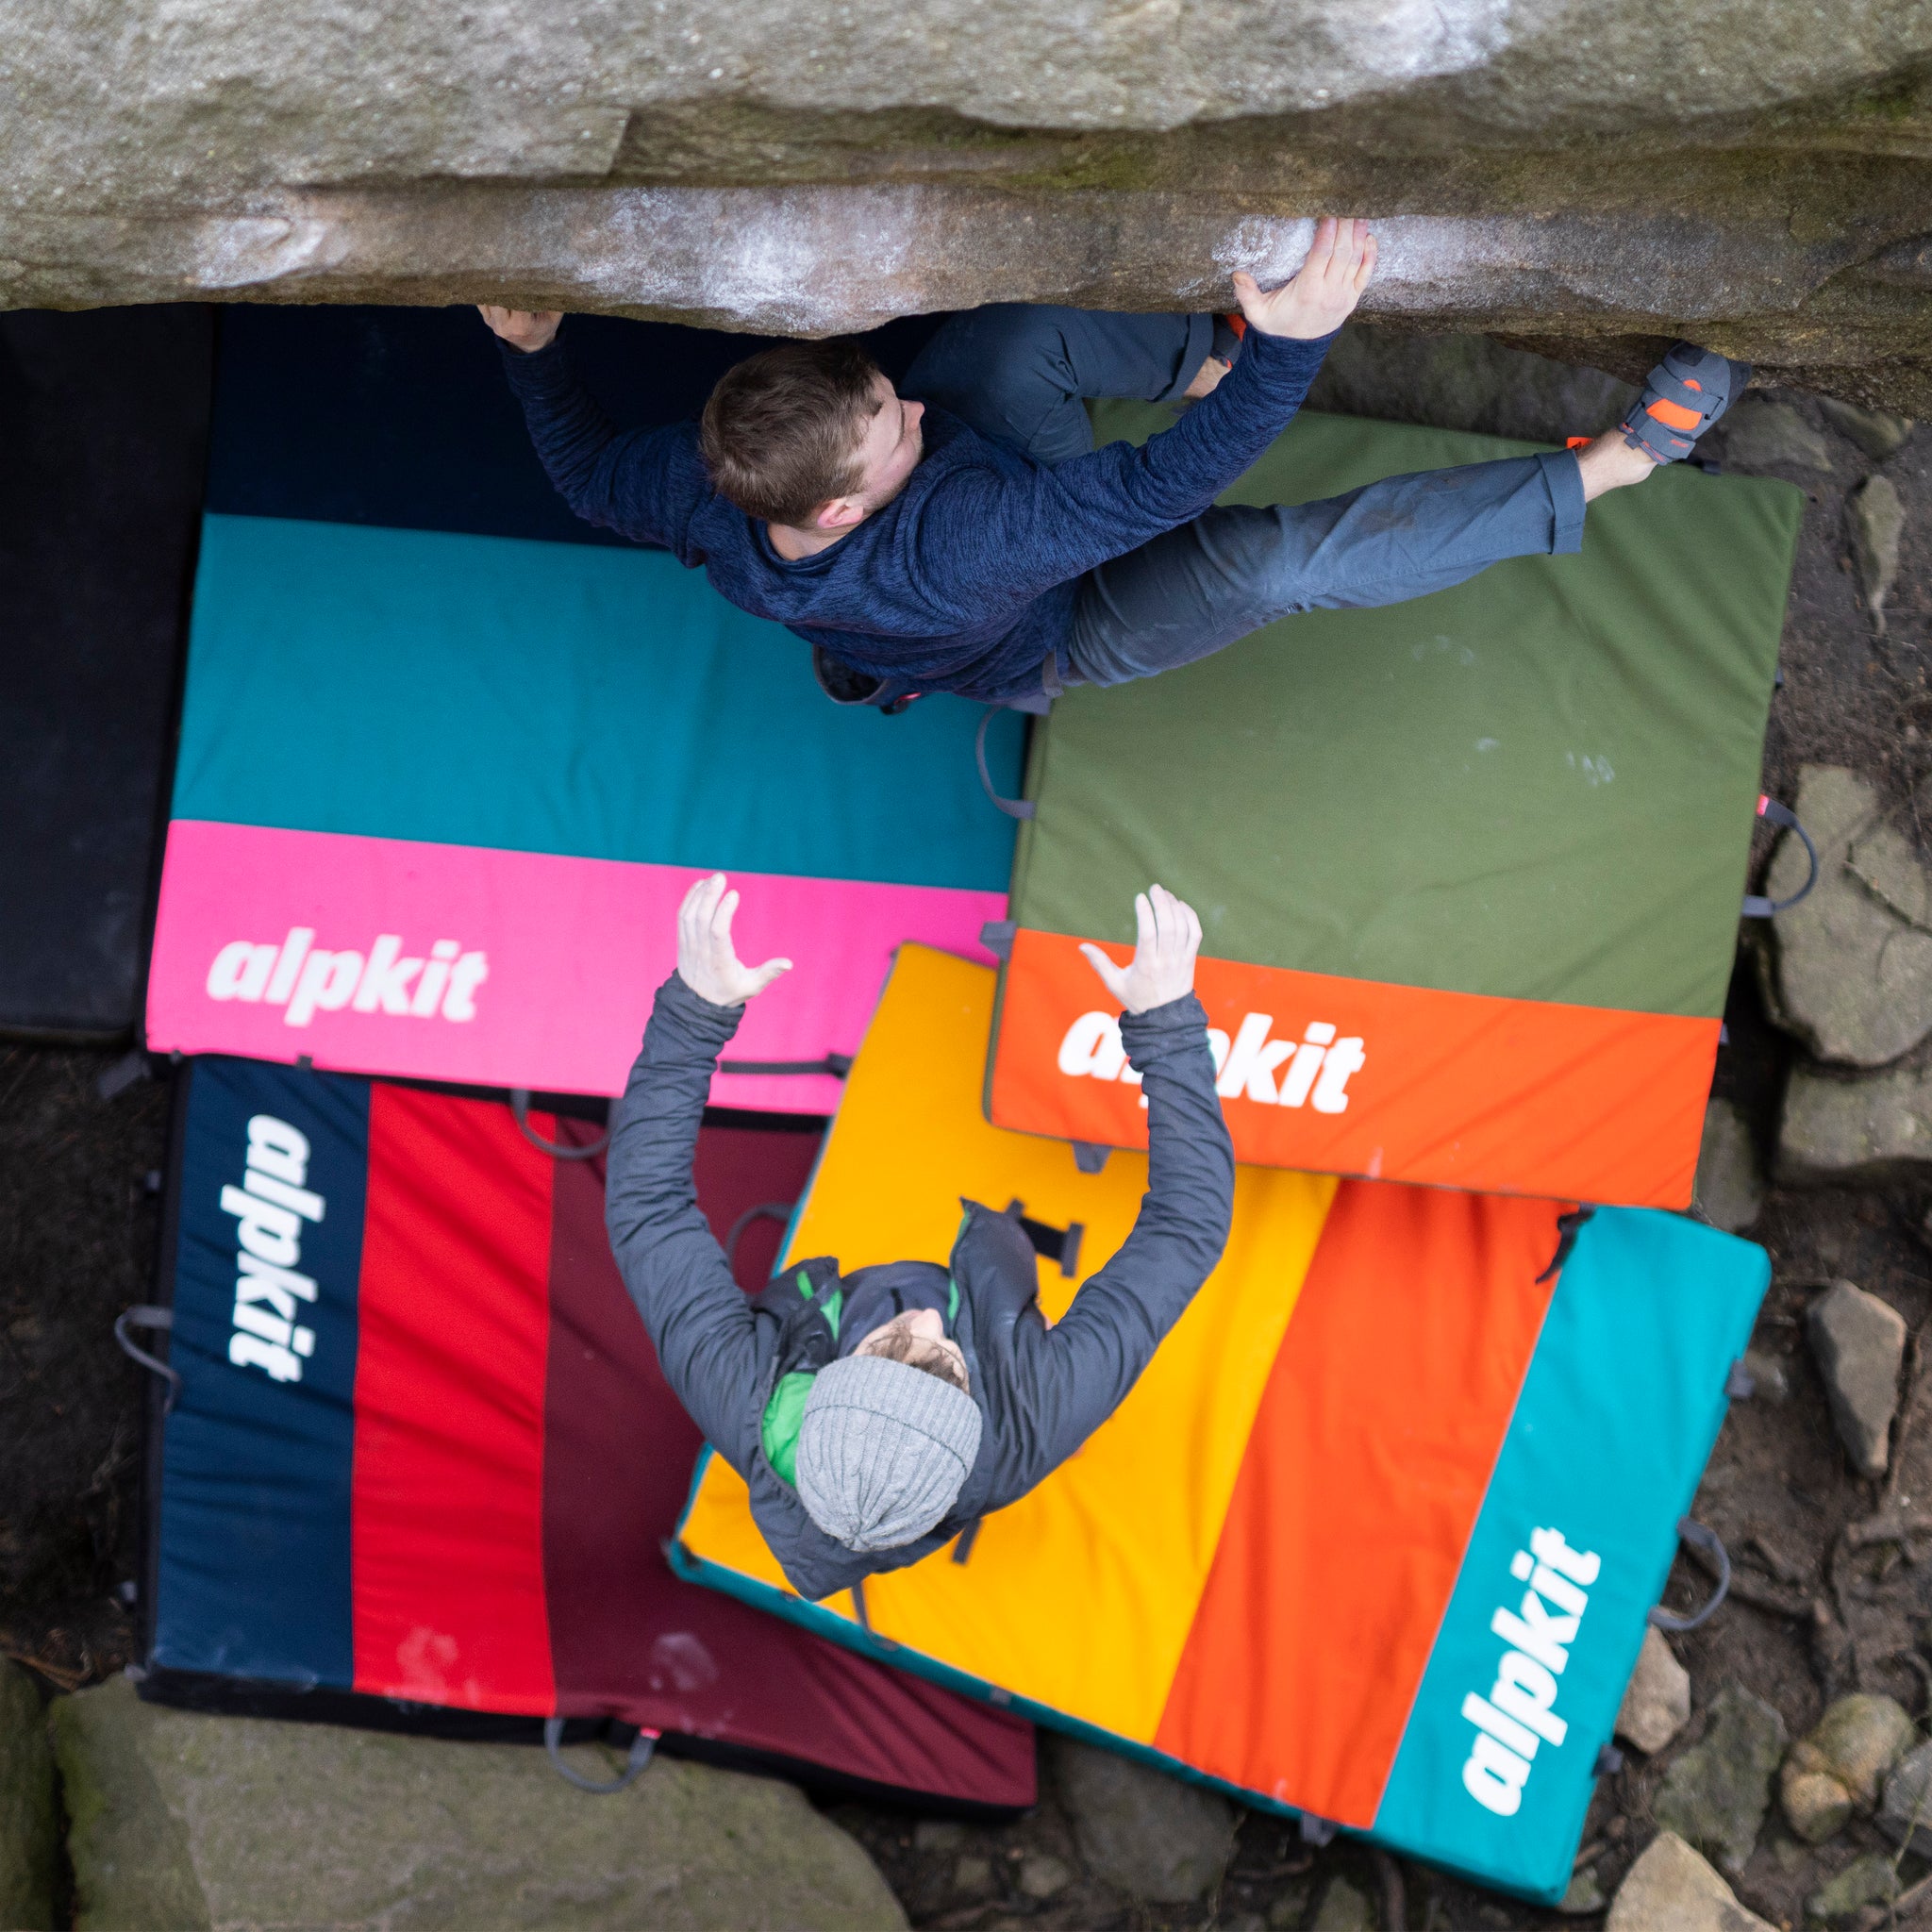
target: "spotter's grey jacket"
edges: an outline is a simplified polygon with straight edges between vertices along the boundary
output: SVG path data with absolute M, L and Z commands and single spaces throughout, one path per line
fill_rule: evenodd
M 697 1204 L 691 1171 L 711 1074 L 743 1010 L 703 1001 L 675 974 L 658 990 L 641 1049 L 612 1119 L 606 1214 L 616 1262 L 655 1345 L 666 1378 L 714 1449 L 748 1482 L 754 1517 L 794 1591 L 817 1601 L 876 1573 L 914 1563 L 988 1514 L 1020 1498 L 1074 1453 L 1120 1404 L 1220 1257 L 1228 1232 L 1233 1185 L 1232 1147 L 1215 1091 L 1203 1008 L 1191 994 L 1122 1022 L 1122 1039 L 1143 1079 L 1149 1112 L 1149 1183 L 1136 1224 L 1117 1254 L 1079 1290 L 1065 1316 L 1050 1328 L 1037 1307 L 1035 1249 L 1014 1218 L 971 1202 L 949 1264 L 960 1299 L 954 1327 L 984 1422 L 976 1458 L 951 1513 L 925 1536 L 898 1549 L 858 1555 L 822 1532 L 765 1455 L 760 1429 L 787 1344 L 783 1294 L 747 1297 L 737 1286 Z

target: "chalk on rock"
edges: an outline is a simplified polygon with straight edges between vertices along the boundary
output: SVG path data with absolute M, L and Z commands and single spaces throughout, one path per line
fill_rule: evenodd
M 1724 421 L 1723 452 L 1726 467 L 1754 472 L 1796 469 L 1829 472 L 1833 466 L 1827 440 L 1791 406 L 1751 395 L 1734 407 Z
M 1740 1872 L 1750 1857 L 1770 1801 L 1772 1780 L 1783 1757 L 1788 1736 L 1781 1715 L 1767 1702 L 1733 1684 L 1725 1686 L 1712 1701 L 1710 1724 L 1702 1740 L 1672 1763 L 1653 1806 L 1657 1822 L 1694 1846 L 1712 1853 L 1727 1871 Z
M 1871 1813 L 1876 1807 L 1884 1780 L 1913 1742 L 1916 1727 L 1905 1709 L 1890 1696 L 1858 1693 L 1840 1698 L 1829 1706 L 1814 1729 L 1791 1747 L 1780 1774 L 1780 1798 L 1792 1832 L 1809 1843 L 1821 1843 L 1840 1830 L 1856 1812 Z
M 1736 1233 L 1753 1224 L 1762 1208 L 1763 1183 L 1749 1123 L 1734 1102 L 1714 1098 L 1707 1108 L 1693 1191 L 1693 1205 L 1713 1226 Z
M 1123 1892 L 1158 1903 L 1183 1904 L 1197 1898 L 1218 1879 L 1231 1851 L 1238 1813 L 1230 1801 L 1120 1756 L 1062 1736 L 1045 1741 L 1057 1788 L 1072 1820 L 1080 1854 L 1095 1876 Z
M 1878 635 L 1886 634 L 1884 607 L 1898 572 L 1906 511 L 1896 488 L 1889 476 L 1879 474 L 1870 476 L 1847 500 L 1847 520 L 1853 553 L 1864 597 Z
M 1858 1067 L 1886 1066 L 1932 1035 L 1932 881 L 1903 834 L 1881 818 L 1878 793 L 1862 774 L 1836 766 L 1806 765 L 1800 772 L 1794 808 L 1818 847 L 1820 877 L 1811 894 L 1774 918 L 1770 944 L 1757 947 L 1767 1007 L 1777 1024 L 1793 1033 L 1823 1061 Z M 1792 896 L 1802 888 L 1809 864 L 1801 841 L 1787 833 L 1773 858 L 1765 888 L 1774 900 Z
M 1901 1886 L 1894 1861 L 1882 1852 L 1871 1852 L 1856 1859 L 1806 1900 L 1807 1918 L 1829 1924 L 1845 1919 L 1870 1906 L 1890 1906 L 1898 1897 Z
M 1853 441 L 1866 457 L 1880 462 L 1899 449 L 1914 425 L 1912 419 L 1881 410 L 1870 409 L 1837 398 L 1820 397 L 1820 409 L 1831 426 Z
M 1605 1923 L 1605 1932 L 1774 1932 L 1767 1923 L 1741 1906 L 1724 1879 L 1684 1840 L 1669 1829 L 1660 1832 L 1630 1869 L 1618 1890 Z
M 1641 1650 L 1615 1723 L 1615 1733 L 1651 1756 L 1663 1749 L 1684 1727 L 1690 1714 L 1690 1680 L 1688 1673 L 1678 1661 L 1661 1631 L 1654 1626 L 1646 1626 Z
M 53 1924 L 53 1885 L 58 1845 L 57 1808 L 53 1764 L 46 1739 L 45 1719 L 40 1696 L 25 1673 L 6 1658 L 0 1658 L 0 1926 L 36 1932 Z
M 1856 1471 L 1869 1478 L 1883 1474 L 1889 1462 L 1890 1426 L 1896 1411 L 1899 1375 L 1907 1339 L 1907 1323 L 1890 1305 L 1846 1281 L 1837 1281 L 1810 1306 L 1807 1330 L 1824 1382 L 1837 1430 Z
M 335 1727 L 192 1714 L 142 1704 L 124 1677 L 53 1706 L 55 1749 L 66 1785 L 78 1924 L 103 1925 L 389 1924 L 405 1899 L 409 1924 L 423 1930 L 567 1924 L 576 1932 L 691 1928 L 905 1927 L 905 1915 L 864 1851 L 786 1784 L 660 1757 L 636 1784 L 615 1796 L 587 1796 L 562 1781 L 535 1747 L 452 1742 Z

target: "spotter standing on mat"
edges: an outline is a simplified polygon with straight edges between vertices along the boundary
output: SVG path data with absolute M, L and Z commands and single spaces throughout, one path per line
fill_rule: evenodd
M 715 1450 L 748 1482 L 754 1518 L 793 1589 L 812 1601 L 919 1559 L 1031 1490 L 1111 1415 L 1222 1256 L 1232 1208 L 1233 1152 L 1216 1094 L 1204 1010 L 1191 990 L 1201 925 L 1191 909 L 1158 886 L 1137 897 L 1138 947 L 1125 970 L 1091 945 L 1087 957 L 1124 1009 L 1121 1033 L 1149 1105 L 1148 1191 L 1130 1236 L 1050 1329 L 1038 1309 L 1035 1249 L 1014 1217 L 969 1202 L 948 1265 L 919 1258 L 841 1273 L 833 1257 L 791 1265 L 755 1298 L 741 1293 L 696 1203 L 691 1165 L 711 1074 L 749 1000 L 790 967 L 778 958 L 752 970 L 737 960 L 730 935 L 738 896 L 718 874 L 697 881 L 680 907 L 677 971 L 658 990 L 641 1049 L 612 1120 L 606 1211 L 614 1255 L 671 1385 Z
M 558 332 L 560 314 L 485 307 L 545 469 L 576 515 L 702 568 L 724 597 L 808 641 L 822 685 L 841 702 L 881 704 L 937 690 L 1038 709 L 1068 683 L 1118 684 L 1201 658 L 1294 611 L 1394 604 L 1464 580 L 1502 558 L 1580 550 L 1587 502 L 1684 456 L 1743 389 L 1749 367 L 1681 342 L 1659 363 L 1627 423 L 1582 447 L 1386 479 L 1334 499 L 1294 507 L 1212 507 L 1286 427 L 1374 271 L 1376 245 L 1364 222 L 1322 220 L 1301 271 L 1274 292 L 1234 275 L 1246 332 L 1208 315 L 1128 315 L 1000 304 L 949 319 L 910 367 L 903 398 L 856 342 L 790 342 L 751 357 L 720 378 L 698 423 L 619 434 L 577 380 Z M 1102 396 L 1191 404 L 1176 425 L 1144 444 L 1093 447 L 1084 399 Z

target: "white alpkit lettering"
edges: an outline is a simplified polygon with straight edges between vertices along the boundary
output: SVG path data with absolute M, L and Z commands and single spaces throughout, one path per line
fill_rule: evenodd
M 237 1367 L 257 1367 L 262 1369 L 278 1382 L 300 1380 L 301 1362 L 291 1349 L 263 1340 L 252 1334 L 238 1329 L 231 1335 L 228 1353 L 230 1362 Z
M 351 950 L 335 952 L 318 949 L 309 952 L 283 1018 L 291 1026 L 307 1026 L 317 1010 L 333 1011 L 346 1006 L 356 988 L 365 964 L 361 953 Z
M 311 1278 L 260 1260 L 258 1257 L 242 1252 L 238 1257 L 239 1268 L 236 1288 L 236 1304 L 265 1302 L 286 1322 L 294 1322 L 298 1301 L 315 1302 L 318 1289 Z
M 246 1162 L 242 1186 L 224 1185 L 220 1208 L 238 1219 L 237 1281 L 227 1357 L 238 1368 L 258 1368 L 278 1383 L 300 1380 L 303 1361 L 313 1356 L 316 1341 L 314 1330 L 295 1320 L 302 1304 L 315 1304 L 319 1293 L 314 1278 L 296 1272 L 302 1229 L 325 1218 L 325 1200 L 305 1186 L 311 1144 L 291 1124 L 259 1113 L 248 1120 Z
M 1600 1576 L 1601 1557 L 1571 1548 L 1560 1531 L 1540 1526 L 1509 1561 L 1510 1575 L 1528 1586 L 1516 1610 L 1501 1607 L 1492 1615 L 1490 1630 L 1507 1644 L 1487 1694 L 1467 1693 L 1460 1713 L 1477 1731 L 1461 1773 L 1464 1788 L 1476 1802 L 1497 1816 L 1515 1816 L 1539 1747 L 1561 1748 L 1568 1736 L 1568 1723 L 1555 1712 L 1559 1682 L 1589 1604 L 1587 1591 Z
M 1118 1077 L 1126 1058 L 1117 1020 L 1108 1013 L 1096 1011 L 1082 1015 L 1072 1024 L 1059 1047 L 1057 1063 L 1061 1074 L 1108 1079 Z
M 425 963 L 421 958 L 398 958 L 403 941 L 398 934 L 379 934 L 372 946 L 367 964 L 351 1003 L 354 1010 L 370 1013 L 379 1008 L 386 1013 L 405 1015 L 409 1011 L 408 985 Z
M 1538 1561 L 1557 1571 L 1572 1581 L 1587 1589 L 1594 1586 L 1600 1574 L 1601 1560 L 1596 1555 L 1577 1553 L 1569 1546 L 1559 1531 L 1540 1527 L 1533 1532 L 1529 1541 L 1530 1551 Z
M 1265 1104 L 1274 1104 L 1277 1098 L 1273 1075 L 1274 1068 L 1292 1055 L 1295 1049 L 1291 1043 L 1268 1039 L 1274 1021 L 1272 1015 L 1251 1013 L 1244 1017 L 1219 1074 L 1215 1091 L 1223 1098 L 1245 1097 Z
M 1530 1771 L 1529 1762 L 1480 1731 L 1461 1772 L 1464 1787 L 1476 1801 L 1496 1816 L 1510 1817 L 1520 1808 L 1523 1789 Z
M 1278 1105 L 1299 1108 L 1306 1103 L 1326 1053 L 1327 1044 L 1334 1041 L 1337 1029 L 1332 1024 L 1316 1022 L 1307 1026 L 1303 1042 L 1295 1048 L 1293 1061 L 1281 1081 Z
M 1343 1112 L 1349 1104 L 1345 1089 L 1348 1079 L 1365 1065 L 1364 1042 L 1359 1037 L 1340 1039 L 1327 1049 L 1320 1074 L 1316 1080 L 1310 1103 L 1316 1111 L 1332 1114 Z
M 291 1126 L 270 1116 L 257 1114 L 248 1123 L 249 1142 L 248 1166 L 253 1171 L 270 1174 L 297 1187 L 305 1178 L 310 1149 L 307 1138 Z
M 222 948 L 210 967 L 205 987 L 209 997 L 218 1001 L 240 1000 L 252 1003 L 260 1001 L 279 953 L 274 944 L 258 944 L 239 940 Z
M 255 1196 L 242 1188 L 227 1185 L 222 1190 L 221 1210 L 238 1216 L 240 1246 L 246 1252 L 278 1266 L 291 1267 L 299 1259 L 301 1217 L 291 1210 Z
M 451 966 L 462 950 L 458 941 L 440 939 L 433 946 L 430 961 L 424 968 L 410 1009 L 415 1017 L 431 1017 L 435 1015 L 450 974 Z
M 1349 1105 L 1348 1081 L 1366 1065 L 1365 1041 L 1360 1037 L 1337 1038 L 1337 1026 L 1327 1022 L 1308 1022 L 1300 1042 L 1271 1038 L 1275 1020 L 1269 1014 L 1246 1013 L 1232 1039 L 1224 1029 L 1208 1026 L 1207 1035 L 1220 1098 L 1297 1108 L 1309 1105 L 1321 1114 L 1342 1114 Z M 1142 1076 L 1128 1064 L 1115 1017 L 1094 1010 L 1076 1017 L 1063 1036 L 1057 1054 L 1058 1070 L 1064 1075 L 1140 1084 Z M 422 1012 L 434 1005 L 429 977 L 438 970 L 434 961 L 426 969 L 412 1010 Z M 451 1010 L 457 992 L 453 984 L 444 1017 L 464 1017 Z M 466 954 L 455 965 L 458 974 L 473 956 Z
M 449 988 L 441 1006 L 441 1017 L 451 1022 L 465 1023 L 475 1018 L 475 991 L 488 977 L 487 955 L 479 951 L 462 953 L 451 970 Z
M 358 1013 L 469 1023 L 478 1015 L 477 991 L 491 976 L 487 952 L 465 948 L 458 940 L 438 940 L 425 957 L 405 954 L 402 934 L 378 933 L 368 949 L 315 947 L 315 928 L 292 927 L 281 945 L 238 939 L 221 947 L 209 966 L 205 988 L 210 999 L 283 1007 L 284 1023 L 300 1028 L 311 1025 L 316 1015 L 349 1008 Z
M 315 937 L 314 928 L 293 927 L 288 934 L 265 995 L 266 1003 L 273 1005 L 286 1005 L 292 993 L 308 951 Z

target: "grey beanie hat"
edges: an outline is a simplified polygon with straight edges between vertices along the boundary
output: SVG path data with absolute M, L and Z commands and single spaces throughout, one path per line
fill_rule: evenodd
M 841 1357 L 818 1373 L 805 1406 L 796 1448 L 795 1489 L 808 1515 L 823 1531 L 849 1549 L 862 1553 L 896 1548 L 917 1540 L 941 1521 L 955 1502 L 974 1461 L 982 1430 L 981 1412 L 973 1398 L 941 1377 L 907 1363 L 873 1355 Z

